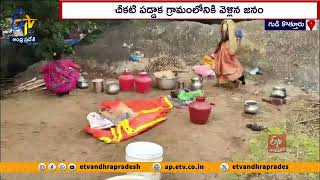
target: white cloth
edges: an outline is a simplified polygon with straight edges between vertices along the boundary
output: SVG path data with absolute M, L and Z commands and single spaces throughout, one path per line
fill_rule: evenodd
M 91 128 L 102 129 L 110 128 L 111 127 L 115 125 L 109 120 L 101 117 L 98 113 L 94 112 L 92 112 L 87 115 L 87 119 L 89 122 Z

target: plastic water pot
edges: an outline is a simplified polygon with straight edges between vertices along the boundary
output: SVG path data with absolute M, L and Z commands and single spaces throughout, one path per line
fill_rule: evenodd
M 152 80 L 148 75 L 146 72 L 141 72 L 136 78 L 135 76 L 135 80 L 136 92 L 140 93 L 144 94 L 142 93 L 147 93 L 151 90 L 152 86 Z
M 134 77 L 128 69 L 126 69 L 123 73 L 123 74 L 119 76 L 118 80 L 119 80 L 120 89 L 123 91 L 128 91 L 132 90 L 132 89 L 134 85 Z
M 204 124 L 208 122 L 209 116 L 211 112 L 212 106 L 213 104 L 210 103 L 205 101 L 205 97 L 204 96 L 200 96 L 198 97 L 197 97 L 195 102 L 193 102 L 188 106 L 189 110 L 190 118 L 192 123 L 199 124 Z
M 126 161 L 129 162 L 162 162 L 163 158 L 163 148 L 159 145 L 154 143 L 148 142 L 135 142 L 127 145 L 126 150 Z M 149 172 L 147 173 L 128 173 L 128 175 L 138 175 L 143 176 L 149 179 L 150 180 L 160 180 L 162 175 L 158 172 L 154 172 L 150 173 Z

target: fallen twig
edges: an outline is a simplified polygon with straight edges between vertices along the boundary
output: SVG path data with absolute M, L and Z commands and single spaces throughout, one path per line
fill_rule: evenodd
M 26 82 L 22 83 L 14 88 L 13 90 L 9 90 L 4 93 L 4 94 L 8 94 L 20 92 L 25 91 L 33 90 L 40 87 L 44 86 L 45 84 L 43 79 L 38 79 L 38 81 L 36 77 Z
M 317 134 L 316 130 L 312 124 L 310 124 L 311 127 L 313 131 L 314 136 L 318 135 Z
M 35 76 L 34 78 L 30 80 L 20 84 L 21 85 L 16 86 L 19 87 L 20 87 L 32 82 L 36 81 L 37 79 Z
M 315 117 L 317 118 L 308 119 L 300 121 L 295 122 L 295 124 L 304 123 L 305 122 L 309 122 L 319 119 L 319 117 Z
M 44 87 L 37 90 L 39 91 L 48 90 L 46 89 L 48 88 Z
M 33 86 L 30 87 L 26 89 L 27 91 L 32 90 L 45 85 L 45 83 L 43 83 Z

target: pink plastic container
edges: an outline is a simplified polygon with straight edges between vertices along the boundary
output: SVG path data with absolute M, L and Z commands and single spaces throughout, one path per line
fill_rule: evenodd
M 123 74 L 118 77 L 120 89 L 123 91 L 131 91 L 133 89 L 134 85 L 134 77 L 128 69 L 126 69 L 123 73 Z
M 205 97 L 201 96 L 196 98 L 196 101 L 195 101 L 188 106 L 190 117 L 191 122 L 195 124 L 205 124 L 208 122 L 209 116 L 211 112 L 212 106 L 213 104 L 210 103 L 205 101 Z
M 152 80 L 148 75 L 146 72 L 142 72 L 136 77 L 135 78 L 135 82 L 136 92 L 141 93 L 147 93 L 151 90 L 152 86 Z

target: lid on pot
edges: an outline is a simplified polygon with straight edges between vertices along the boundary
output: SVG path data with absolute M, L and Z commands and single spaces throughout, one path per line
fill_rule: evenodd
M 97 83 L 105 81 L 102 79 L 94 79 L 91 81 L 96 83 L 97 81 Z
M 80 76 L 78 80 L 80 82 L 84 82 L 85 80 L 83 76 Z
M 278 90 L 285 90 L 285 87 L 279 86 L 274 86 L 273 89 Z
M 201 79 L 198 77 L 194 77 L 190 80 L 195 81 L 197 81 Z
M 118 81 L 114 80 L 109 80 L 105 83 L 108 84 L 118 84 Z
M 88 86 L 88 83 L 86 82 L 81 82 L 81 86 L 86 87 Z
M 204 102 L 205 101 L 205 97 L 203 96 L 198 96 L 197 98 L 196 96 L 196 101 L 200 102 Z
M 251 100 L 247 100 L 246 102 L 245 100 L 245 105 L 257 105 L 258 104 L 257 101 Z
M 140 72 L 139 75 L 147 75 L 147 72 Z

